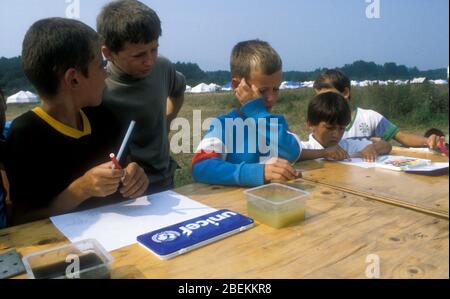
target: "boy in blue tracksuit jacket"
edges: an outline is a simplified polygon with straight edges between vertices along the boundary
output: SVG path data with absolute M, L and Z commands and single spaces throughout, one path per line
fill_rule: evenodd
M 251 187 L 259 186 L 272 181 L 288 181 L 301 176 L 291 165 L 297 161 L 301 153 L 300 139 L 293 133 L 289 131 L 287 123 L 283 116 L 271 114 L 270 111 L 277 101 L 282 78 L 282 63 L 281 59 L 274 49 L 266 42 L 255 40 L 238 43 L 232 50 L 231 60 L 232 85 L 241 106 L 226 114 L 213 119 L 210 128 L 201 142 L 192 161 L 192 173 L 195 180 L 202 183 Z

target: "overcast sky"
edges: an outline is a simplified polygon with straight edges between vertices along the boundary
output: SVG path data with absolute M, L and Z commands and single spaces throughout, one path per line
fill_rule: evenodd
M 321 67 L 337 67 L 360 59 L 377 63 L 394 62 L 423 70 L 448 66 L 449 48 L 449 0 L 143 0 L 156 11 L 162 20 L 163 36 L 160 40 L 160 53 L 173 61 L 196 62 L 203 70 L 229 70 L 228 62 L 231 49 L 239 41 L 256 38 L 270 42 L 283 58 L 285 70 L 309 71 Z M 68 10 L 76 1 L 80 3 L 79 19 L 95 29 L 95 19 L 102 6 L 109 1 L 103 0 L 0 0 L 0 56 L 11 57 L 20 55 L 22 42 L 25 32 L 31 24 L 41 18 L 58 16 L 67 17 L 66 11 L 77 14 L 76 10 Z M 379 18 L 376 2 L 380 3 Z

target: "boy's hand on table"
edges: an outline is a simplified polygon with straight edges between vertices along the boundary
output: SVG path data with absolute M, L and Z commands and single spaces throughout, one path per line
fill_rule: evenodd
M 257 87 L 253 85 L 250 87 L 247 83 L 244 77 L 242 79 L 239 85 L 235 90 L 235 94 L 241 105 L 243 105 L 248 102 L 254 99 L 260 98 L 262 96 Z
M 277 158 L 271 158 L 266 162 L 264 170 L 264 178 L 265 182 L 280 181 L 290 181 L 301 177 L 301 173 L 294 169 L 288 161 L 283 159 Z
M 347 160 L 351 160 L 351 159 L 348 153 L 338 145 L 337 145 L 324 149 L 324 158 L 328 159 L 329 160 L 340 161 Z
M 108 162 L 92 168 L 88 171 L 81 177 L 81 181 L 80 185 L 84 194 L 88 197 L 105 197 L 111 195 L 117 191 L 122 178 L 125 174 L 124 170 L 118 169 L 112 170 L 113 162 Z
M 125 169 L 125 175 L 122 181 L 123 186 L 119 189 L 121 193 L 124 198 L 136 198 L 145 194 L 143 193 L 148 189 L 149 182 L 148 178 L 144 171 L 137 163 L 134 162 L 129 164 Z
M 374 162 L 377 160 L 378 156 L 378 154 L 373 144 L 371 144 L 367 146 L 361 151 L 353 154 L 352 157 L 358 158 L 362 158 L 364 162 Z
M 427 139 L 426 147 L 427 146 L 431 149 L 438 149 L 439 147 L 440 137 L 434 134 L 431 134 Z
M 374 137 L 370 138 L 370 140 L 372 143 L 376 143 L 382 141 L 382 138 L 378 137 Z

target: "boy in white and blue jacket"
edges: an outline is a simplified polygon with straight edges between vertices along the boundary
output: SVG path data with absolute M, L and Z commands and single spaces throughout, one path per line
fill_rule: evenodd
M 270 111 L 277 101 L 282 80 L 282 63 L 281 59 L 274 49 L 266 42 L 254 40 L 238 43 L 232 50 L 231 61 L 232 85 L 237 98 L 240 103 L 240 107 L 226 114 L 213 119 L 209 129 L 200 144 L 192 161 L 192 173 L 195 181 L 209 184 L 230 185 L 250 187 L 259 186 L 272 181 L 288 181 L 301 176 L 292 166 L 300 157 L 301 149 L 299 138 L 293 133 L 289 131 L 287 123 L 283 116 L 271 114 Z

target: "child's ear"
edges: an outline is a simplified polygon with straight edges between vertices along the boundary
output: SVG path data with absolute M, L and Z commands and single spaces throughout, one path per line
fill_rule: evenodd
M 342 94 L 344 98 L 348 101 L 350 100 L 350 89 L 347 87 L 345 87 L 344 92 Z
M 112 62 L 113 61 L 113 57 L 112 52 L 108 47 L 104 46 L 102 46 L 101 49 L 101 51 L 103 55 L 107 60 Z
M 69 88 L 77 88 L 79 84 L 78 75 L 77 69 L 71 68 L 65 72 L 63 79 L 65 86 L 67 86 Z
M 236 89 L 239 85 L 242 79 L 243 78 L 233 77 L 231 83 L 233 89 Z

